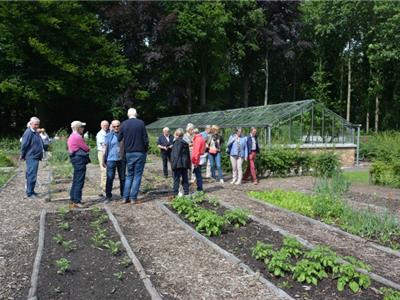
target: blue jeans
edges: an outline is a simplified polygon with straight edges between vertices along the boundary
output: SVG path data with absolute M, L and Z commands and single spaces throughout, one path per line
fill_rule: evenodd
M 38 168 L 39 164 L 39 160 L 33 159 L 27 159 L 26 162 L 26 193 L 28 197 L 33 196 L 31 195 L 35 194 L 34 189 L 36 184 L 37 178 Z
M 197 184 L 197 191 L 203 191 L 202 179 L 201 170 L 201 166 L 196 166 L 193 171 L 195 175 Z
M 146 156 L 147 156 L 146 152 L 130 152 L 126 154 L 127 170 L 127 174 L 125 182 L 123 196 L 124 200 L 136 200 L 139 190 L 146 160 Z
M 107 165 L 106 176 L 107 174 L 106 183 L 106 197 L 112 198 L 112 188 L 115 175 L 117 169 L 120 183 L 120 195 L 122 198 L 123 194 L 125 181 L 126 169 L 126 162 L 125 160 L 122 160 L 118 161 L 107 161 Z
M 217 154 L 211 154 L 209 153 L 208 155 L 210 162 L 211 171 L 212 175 L 213 178 L 216 179 L 215 168 L 215 164 L 218 170 L 218 180 L 219 180 L 223 179 L 221 163 L 221 156 L 220 152 L 215 153 Z
M 86 159 L 81 156 L 74 155 L 76 156 L 72 157 L 71 158 L 71 162 L 74 170 L 73 173 L 73 179 L 71 188 L 70 193 L 70 200 L 75 203 L 80 203 L 82 199 L 82 191 L 84 186 L 86 170 L 86 163 L 87 163 Z

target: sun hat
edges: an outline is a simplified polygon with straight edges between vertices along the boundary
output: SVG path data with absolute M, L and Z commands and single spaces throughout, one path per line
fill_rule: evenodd
M 71 124 L 71 128 L 78 128 L 86 126 L 86 123 L 79 121 L 73 121 Z

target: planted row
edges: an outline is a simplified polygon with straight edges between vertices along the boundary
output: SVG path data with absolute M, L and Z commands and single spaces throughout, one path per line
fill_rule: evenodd
M 327 247 L 319 246 L 311 250 L 305 250 L 298 241 L 292 238 L 286 237 L 283 241 L 283 246 L 279 249 L 275 250 L 272 245 L 258 241 L 252 250 L 253 257 L 265 263 L 266 269 L 276 277 L 292 276 L 298 282 L 316 285 L 322 280 L 329 277 L 337 280 L 337 289 L 342 292 L 347 285 L 352 292 L 356 293 L 361 289 L 370 287 L 371 281 L 369 276 L 358 272 L 355 268 L 371 269 L 366 264 L 351 257 L 340 257 L 333 251 Z M 341 264 L 340 260 L 346 259 L 351 262 L 348 264 Z
M 248 221 L 249 215 L 247 211 L 240 209 L 229 210 L 222 216 L 210 210 L 200 207 L 199 204 L 204 201 L 204 195 L 201 195 L 194 198 L 186 197 L 178 197 L 173 200 L 172 207 L 181 215 L 191 223 L 195 224 L 196 231 L 203 232 L 208 236 L 217 236 L 221 234 L 225 227 L 230 224 L 235 227 L 245 226 Z M 215 200 L 210 202 L 216 204 Z

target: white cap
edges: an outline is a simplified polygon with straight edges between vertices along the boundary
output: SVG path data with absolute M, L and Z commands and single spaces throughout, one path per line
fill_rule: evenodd
M 71 124 L 71 128 L 74 129 L 74 128 L 78 128 L 86 126 L 86 123 L 79 121 L 73 121 Z

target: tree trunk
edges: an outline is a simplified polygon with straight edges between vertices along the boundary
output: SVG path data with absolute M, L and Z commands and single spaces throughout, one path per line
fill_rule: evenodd
M 249 94 L 250 84 L 248 76 L 245 76 L 243 82 L 243 105 L 244 107 L 248 107 L 249 101 Z
M 266 79 L 265 84 L 265 89 L 264 102 L 264 106 L 268 105 L 268 101 L 269 85 L 269 65 L 268 52 L 265 57 L 265 69 L 264 71 Z
M 370 133 L 369 132 L 369 125 L 370 127 L 369 120 L 370 116 L 369 111 L 369 109 L 366 114 L 366 134 Z
M 379 98 L 378 93 L 375 98 L 375 130 L 376 134 L 378 132 L 379 116 Z
M 350 121 L 350 116 L 351 98 L 351 56 L 349 52 L 348 65 L 348 84 L 347 99 L 346 121 Z
M 344 69 L 343 65 L 345 64 L 341 63 L 340 74 L 340 83 L 339 100 L 340 113 L 342 116 L 343 110 L 342 111 L 343 107 L 343 105 L 342 107 L 343 101 L 343 73 Z
M 192 111 L 192 101 L 191 84 L 191 78 L 189 77 L 187 81 L 186 91 L 187 99 L 187 111 L 189 115 Z
M 206 56 L 203 51 L 203 53 L 201 57 L 201 90 L 200 103 L 203 108 L 206 106 L 206 96 L 207 78 Z

